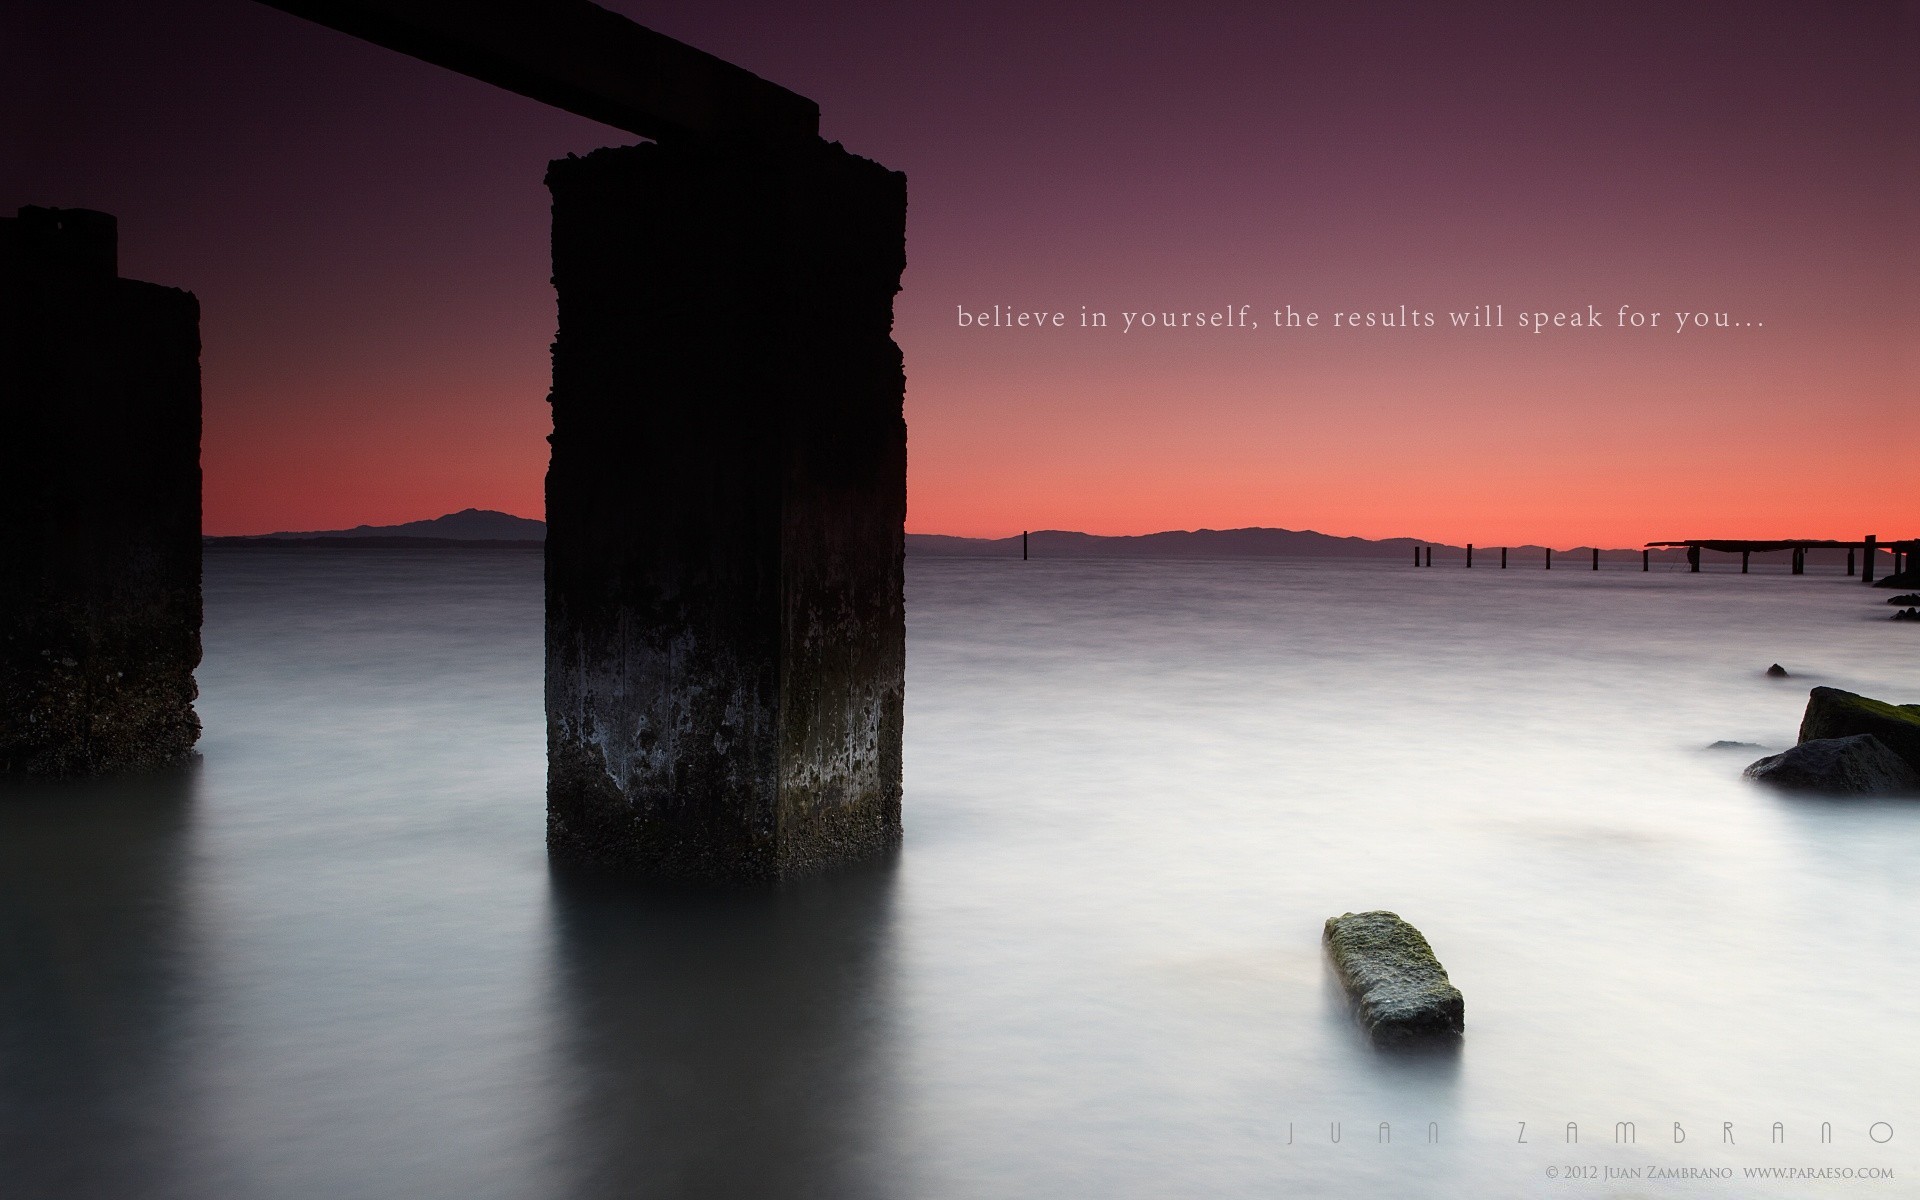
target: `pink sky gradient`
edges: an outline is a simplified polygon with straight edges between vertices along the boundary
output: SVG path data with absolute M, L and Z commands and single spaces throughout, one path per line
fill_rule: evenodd
M 610 6 L 819 100 L 824 134 L 909 175 L 909 264 L 895 332 L 907 355 L 911 530 L 989 536 L 1050 527 L 1105 533 L 1259 525 L 1462 542 L 1633 545 L 1652 538 L 1907 535 L 1920 527 L 1909 470 L 1920 420 L 1915 7 L 1896 4 L 1479 6 L 1348 5 L 1106 8 L 726 6 L 621 2 Z M 540 516 L 552 295 L 547 283 L 545 161 L 630 137 L 240 0 L 70 5 L 41 0 L 8 11 L 0 53 L 8 127 L 0 136 L 0 202 L 100 207 L 121 218 L 123 274 L 194 289 L 203 303 L 207 531 L 228 534 L 394 522 L 476 505 Z M 1261 329 L 1146 332 L 958 329 L 954 310 L 1000 304 L 1078 312 L 1250 305 Z M 1271 329 L 1271 308 L 1452 310 L 1495 301 L 1506 306 L 1506 331 Z M 1759 327 L 1704 331 L 1556 330 L 1535 336 L 1511 328 L 1520 310 L 1576 308 L 1721 311 Z

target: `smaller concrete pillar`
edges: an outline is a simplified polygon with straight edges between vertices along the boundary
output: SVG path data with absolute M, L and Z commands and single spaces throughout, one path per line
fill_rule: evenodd
M 201 654 L 200 409 L 198 306 L 191 293 L 117 277 L 117 223 L 108 213 L 29 207 L 0 222 L 0 773 L 70 776 L 173 765 L 190 757 L 199 732 L 194 675 Z
M 1468 543 L 1466 547 L 1466 569 L 1472 569 L 1473 561 L 1474 544 Z
M 1500 552 L 1501 556 L 1500 563 L 1501 569 L 1507 569 L 1508 563 L 1508 548 L 1503 547 Z
M 1643 572 L 1650 571 L 1650 549 L 1643 549 Z
M 1699 573 L 1701 564 L 1701 551 L 1698 545 L 1689 545 L 1687 552 L 1687 557 L 1690 573 Z
M 1875 580 L 1875 556 L 1877 552 L 1877 536 L 1870 534 L 1865 536 L 1864 540 L 1861 575 L 1863 582 L 1870 584 Z
M 1600 551 L 1596 546 L 1592 551 L 1592 570 L 1597 571 L 1600 569 Z
M 1791 574 L 1796 575 L 1803 575 L 1805 566 L 1805 547 L 1794 547 L 1792 554 L 1792 561 Z
M 1751 551 L 1743 549 L 1741 553 L 1741 573 L 1745 574 L 1749 573 Z

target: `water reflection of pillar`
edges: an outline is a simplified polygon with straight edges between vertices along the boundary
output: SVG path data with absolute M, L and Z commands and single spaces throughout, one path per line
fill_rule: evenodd
M 189 938 L 183 877 L 193 778 L 184 771 L 162 776 L 0 788 L 0 1192 L 10 1196 L 115 1196 L 185 1194 L 177 1180 L 197 1139 L 179 1124 L 186 1087 L 175 1058 L 181 1040 Z
M 574 1097 L 561 1120 L 558 1160 L 575 1173 L 566 1194 L 885 1197 L 906 1194 L 883 1161 L 893 1086 L 890 938 L 894 873 L 890 861 L 774 891 L 673 897 L 640 896 L 556 882 L 557 1073 Z

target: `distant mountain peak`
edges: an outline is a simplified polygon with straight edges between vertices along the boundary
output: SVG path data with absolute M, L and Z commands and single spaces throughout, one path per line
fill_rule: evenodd
M 517 516 L 505 512 L 470 507 L 437 517 L 381 526 L 363 524 L 349 529 L 274 533 L 260 536 L 277 539 L 353 538 L 428 538 L 467 541 L 544 541 L 546 530 L 545 521 Z

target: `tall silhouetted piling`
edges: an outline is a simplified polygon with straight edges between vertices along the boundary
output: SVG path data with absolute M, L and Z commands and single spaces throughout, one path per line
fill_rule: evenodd
M 1466 568 L 1471 570 L 1473 563 L 1474 545 L 1471 543 L 1466 544 Z
M 1552 552 L 1551 547 L 1545 547 L 1544 568 L 1551 571 L 1552 563 Z
M 1791 564 L 1791 574 L 1796 575 L 1803 575 L 1805 571 L 1805 548 L 1797 547 L 1792 551 Z
M 1430 568 L 1433 564 L 1432 558 L 1433 552 L 1433 548 L 1429 545 L 1425 550 L 1425 566 Z
M 190 757 L 199 732 L 194 674 L 201 655 L 200 412 L 198 302 L 185 291 L 118 278 L 116 220 L 105 213 L 28 207 L 0 223 L 0 586 L 0 772 L 76 775 L 171 765 Z
M 1875 577 L 1875 556 L 1877 552 L 1877 536 L 1870 534 L 1864 537 L 1861 576 L 1864 582 L 1871 584 Z
M 1643 572 L 1650 572 L 1650 550 L 1643 548 Z
M 1743 550 L 1741 553 L 1741 574 L 1749 574 L 1750 558 L 1751 551 Z
M 1029 561 L 1029 550 L 1028 543 L 1029 535 L 1028 531 L 1023 531 L 1022 538 L 1022 557 L 1023 561 Z
M 1597 571 L 1600 569 L 1600 552 L 1597 547 L 1592 550 L 1592 570 Z
M 1699 573 L 1701 568 L 1701 551 L 1699 546 L 1693 545 L 1687 548 L 1687 558 L 1690 573 Z
M 557 861 L 674 880 L 785 878 L 881 852 L 899 842 L 904 665 L 903 544 L 906 454 L 902 355 L 891 337 L 892 303 L 904 267 L 905 177 L 817 139 L 768 149 L 661 143 L 604 150 L 552 163 L 553 275 L 558 297 L 546 554 L 550 850 Z
M 1500 566 L 1502 570 L 1507 569 L 1508 561 L 1508 549 L 1504 546 L 1500 552 Z

